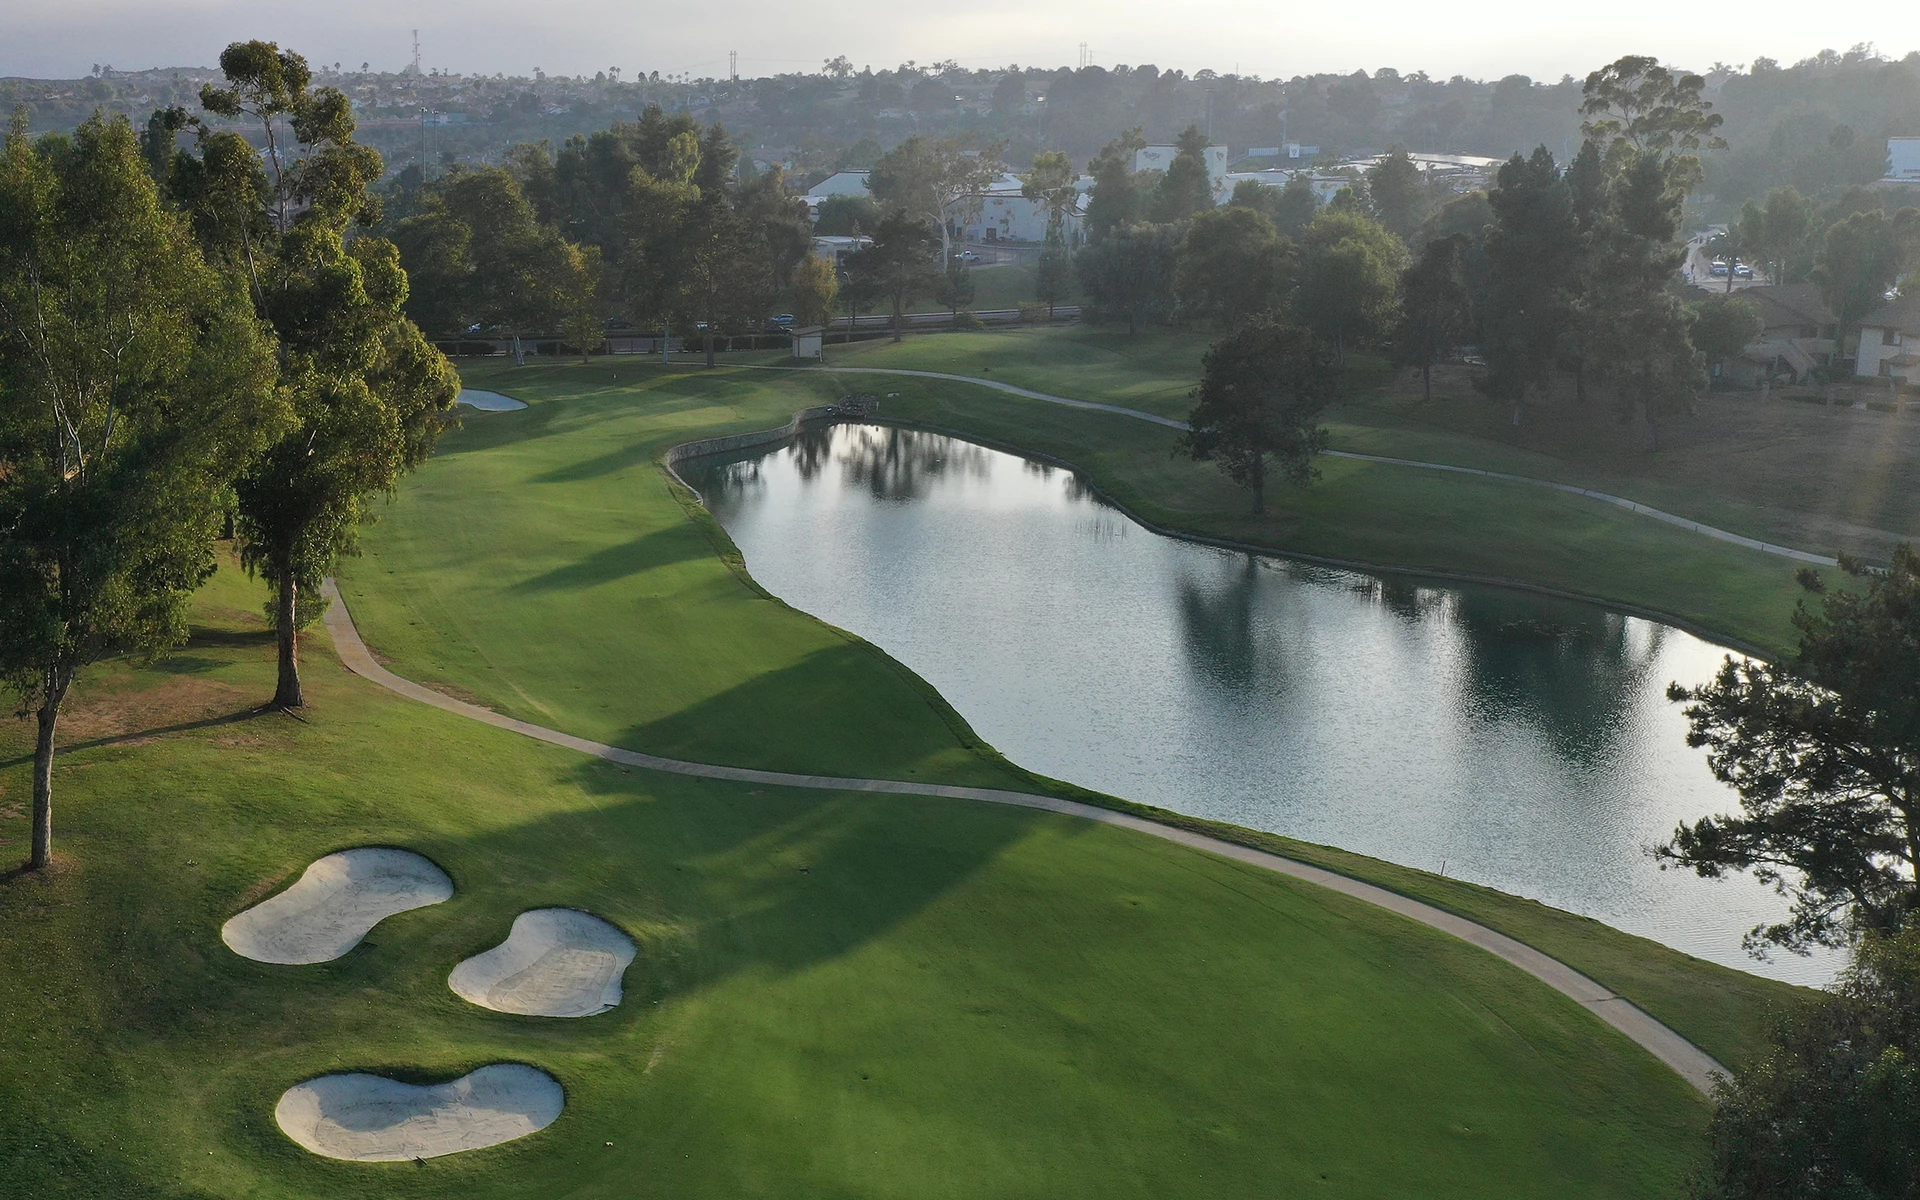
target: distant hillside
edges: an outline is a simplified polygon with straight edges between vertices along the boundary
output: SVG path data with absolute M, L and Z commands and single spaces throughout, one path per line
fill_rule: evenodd
M 1168 141 L 1187 124 L 1199 124 L 1235 153 L 1300 143 L 1328 157 L 1401 145 L 1414 150 L 1502 156 L 1543 144 L 1564 158 L 1578 143 L 1580 80 L 1535 81 L 1519 74 L 1492 81 L 1381 71 L 1275 80 L 1139 66 L 965 70 L 951 64 L 872 71 L 837 60 L 822 72 L 737 80 L 594 77 L 495 77 L 355 71 L 342 64 L 315 64 L 320 80 L 348 92 L 361 116 L 364 138 L 387 153 L 391 167 L 496 158 L 509 144 L 589 133 L 656 103 L 724 123 L 754 160 L 787 163 L 801 176 L 867 164 L 887 147 L 916 132 L 1006 140 L 1008 161 L 1021 165 L 1042 149 L 1061 148 L 1081 163 L 1126 127 L 1143 126 L 1150 141 Z M 1827 195 L 1882 174 L 1887 135 L 1920 135 L 1920 50 L 1895 61 L 1858 47 L 1784 66 L 1762 58 L 1743 71 L 1717 66 L 1708 76 L 1708 94 L 1725 117 L 1730 149 L 1710 156 L 1706 191 L 1723 208 L 1787 182 L 1814 196 Z M 217 75 L 208 67 L 119 72 L 106 68 L 79 80 L 0 79 L 0 109 L 26 105 L 34 129 L 67 129 L 99 107 L 143 121 L 152 109 L 175 103 L 195 108 L 199 86 Z

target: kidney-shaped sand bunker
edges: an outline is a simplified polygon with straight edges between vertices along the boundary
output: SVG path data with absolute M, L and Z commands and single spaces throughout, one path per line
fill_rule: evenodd
M 278 964 L 311 964 L 339 958 L 360 942 L 376 923 L 394 914 L 448 900 L 454 892 L 452 881 L 438 866 L 419 854 L 394 848 L 362 847 L 328 855 L 312 863 L 292 887 L 233 917 L 222 927 L 222 939 L 234 952 L 253 960 Z
M 581 1017 L 606 1011 L 621 1003 L 623 973 L 636 956 L 636 945 L 625 933 L 601 918 L 574 909 L 552 908 L 525 911 L 516 918 L 504 943 L 458 964 L 449 977 L 450 989 L 475 1005 L 509 1013 L 558 1017 Z
M 438 1085 L 414 1085 L 368 1073 L 329 1074 L 297 1085 L 283 1094 L 275 1109 L 275 1121 L 292 1140 L 313 1153 L 337 1159 L 372 1162 L 431 1158 L 491 1146 L 531 1134 L 554 1122 L 564 1107 L 564 1092 L 559 1083 L 543 1071 L 520 1063 L 486 1065 L 463 1077 Z

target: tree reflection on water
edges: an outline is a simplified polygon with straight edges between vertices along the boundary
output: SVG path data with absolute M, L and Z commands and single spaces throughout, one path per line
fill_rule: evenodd
M 837 425 L 826 431 L 847 487 L 866 490 L 876 499 L 898 503 L 920 498 L 930 485 L 953 474 L 984 480 L 991 476 L 993 454 L 985 448 L 939 435 L 894 427 L 866 425 Z

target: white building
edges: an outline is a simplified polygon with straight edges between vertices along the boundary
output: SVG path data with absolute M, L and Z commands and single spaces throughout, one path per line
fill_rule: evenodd
M 1920 183 L 1920 137 L 1891 137 L 1887 139 L 1889 165 L 1884 182 Z
M 1882 307 L 1862 320 L 1856 359 L 1856 376 L 1897 379 L 1910 385 L 1920 384 L 1920 298 L 1900 300 Z
M 816 236 L 811 239 L 811 252 L 816 257 L 833 264 L 837 267 L 842 266 L 847 255 L 873 244 L 873 238 L 863 235 L 858 237 L 835 235 Z
M 1050 217 L 1049 207 L 1044 201 L 1026 198 L 1022 193 L 1023 184 L 1019 176 L 1004 172 L 979 199 L 977 208 L 965 202 L 957 203 L 950 213 L 950 230 L 961 240 L 973 242 L 1014 242 L 1039 243 L 1045 241 Z M 1082 237 L 1083 215 L 1080 190 L 1076 185 L 1076 198 L 1063 213 L 1063 236 L 1069 246 L 1078 245 Z
M 1478 156 L 1408 152 L 1408 157 L 1415 168 L 1431 184 L 1448 186 L 1456 192 L 1465 192 L 1484 188 L 1490 184 L 1503 160 Z M 1351 169 L 1363 172 L 1373 170 L 1385 156 L 1373 155 L 1346 159 L 1339 163 L 1340 169 Z
M 1305 169 L 1297 170 L 1275 168 L 1257 171 L 1231 172 L 1226 177 L 1226 194 L 1222 201 L 1229 199 L 1234 188 L 1241 182 L 1252 182 L 1276 188 L 1284 188 L 1295 175 L 1304 176 L 1309 182 L 1319 203 L 1323 205 L 1331 201 L 1339 192 L 1352 185 L 1352 179 L 1346 175 L 1318 174 Z
M 814 186 L 804 196 L 811 217 L 817 218 L 819 204 L 830 196 L 852 196 L 867 197 L 871 195 L 868 183 L 869 170 L 839 170 Z
M 1203 154 L 1217 204 L 1224 201 L 1226 192 L 1230 190 L 1227 179 L 1228 148 L 1222 145 L 1208 146 Z M 1137 151 L 1133 168 L 1136 172 L 1148 170 L 1166 171 L 1178 153 L 1178 147 L 1169 145 L 1145 147 Z

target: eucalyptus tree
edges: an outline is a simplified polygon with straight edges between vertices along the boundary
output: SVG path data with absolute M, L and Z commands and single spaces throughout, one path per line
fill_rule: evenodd
M 229 140 L 211 136 L 201 142 L 200 174 L 219 183 L 193 195 L 196 222 L 250 279 L 258 313 L 275 334 L 280 385 L 291 399 L 294 423 L 236 482 L 242 563 L 269 581 L 280 659 L 274 705 L 291 708 L 304 705 L 298 666 L 298 632 L 321 608 L 305 598 L 355 545 L 358 527 L 372 516 L 372 502 L 429 455 L 460 388 L 452 367 L 404 314 L 409 284 L 393 243 L 359 232 L 379 215 L 370 187 L 383 171 L 379 153 L 354 141 L 355 122 L 348 99 L 334 87 L 314 88 L 305 59 L 268 42 L 230 44 L 219 61 L 227 85 L 202 88 L 202 107 L 219 118 L 256 123 L 266 151 L 260 160 L 240 161 Z
M 30 144 L 23 120 L 17 118 L 0 157 L 0 676 L 37 718 L 33 777 L 31 867 L 46 867 L 52 852 L 52 766 L 60 709 L 79 670 L 110 655 L 156 655 L 186 639 L 186 598 L 214 569 L 213 545 L 220 528 L 219 496 L 262 446 L 284 428 L 286 416 L 267 341 L 237 277 L 210 268 L 186 223 L 163 205 L 130 125 L 96 116 L 68 136 Z
M 1054 232 L 1049 232 L 1036 265 L 1035 284 L 1036 301 L 1047 306 L 1049 323 L 1053 320 L 1056 307 L 1071 295 L 1072 279 L 1072 264 L 1063 238 Z
M 1047 239 L 1063 238 L 1065 214 L 1077 197 L 1071 161 L 1064 151 L 1041 152 L 1033 160 L 1032 168 L 1022 179 L 1022 194 L 1024 198 L 1045 205 L 1048 214 Z
M 977 215 L 987 189 L 1000 175 L 1005 144 L 970 145 L 961 139 L 935 139 L 918 134 L 905 140 L 877 160 L 868 177 L 869 189 L 883 204 L 906 211 L 938 232 L 943 260 L 951 256 L 950 217 L 964 222 Z

